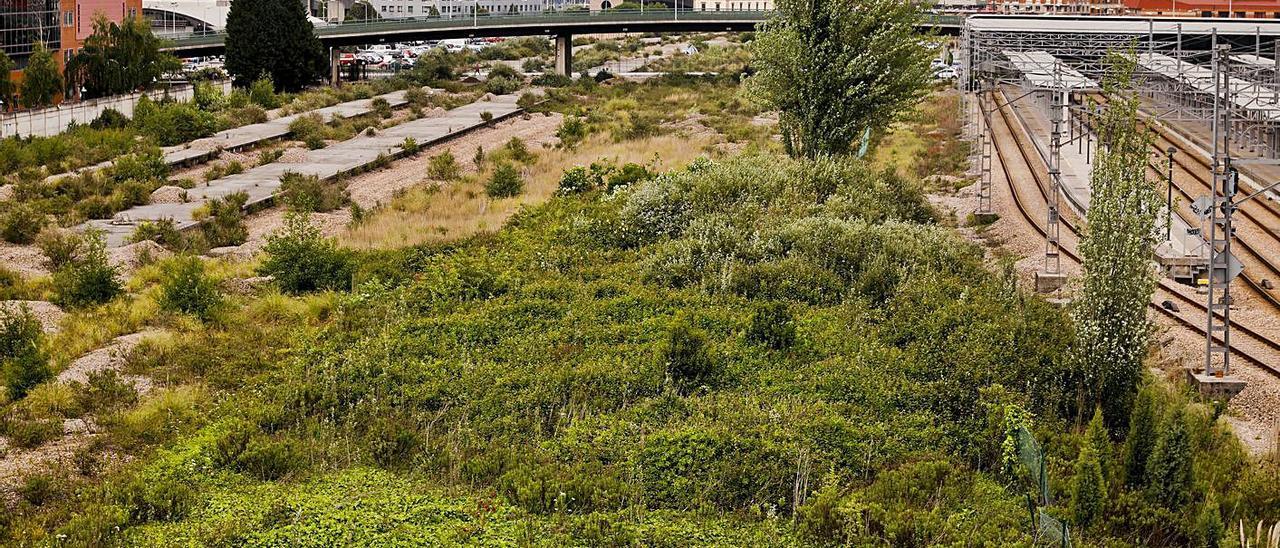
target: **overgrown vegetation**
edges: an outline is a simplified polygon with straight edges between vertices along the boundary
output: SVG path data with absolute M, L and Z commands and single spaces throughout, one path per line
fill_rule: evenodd
M 992 269 L 984 250 L 939 225 L 912 171 L 841 155 L 790 158 L 766 144 L 769 129 L 742 133 L 741 150 L 722 151 L 695 128 L 745 126 L 759 111 L 732 98 L 732 80 L 674 78 L 607 87 L 580 82 L 552 94 L 549 109 L 577 113 L 585 133 L 576 147 L 537 149 L 518 139 L 478 152 L 465 174 L 451 154 L 428 162 L 430 182 L 405 192 L 358 227 L 391 222 L 415 234 L 390 233 L 368 252 L 342 249 L 301 211 L 291 211 L 256 265 L 180 258 L 147 267 L 129 282 L 129 296 L 74 312 L 47 347 L 56 364 L 145 326 L 166 327 L 127 355 L 122 374 L 91 376 L 86 386 L 44 381 L 0 410 L 0 429 L 19 447 L 36 447 L 61 435 L 62 420 L 90 413 L 102 430 L 67 470 L 23 477 L 16 509 L 0 517 L 0 543 L 42 542 L 81 545 L 734 545 L 1031 545 L 1038 541 L 1027 512 L 1031 473 L 1019 467 L 1011 430 L 1044 441 L 1046 513 L 1069 524 L 1075 545 L 1211 546 L 1230 543 L 1229 524 L 1273 519 L 1280 500 L 1280 465 L 1250 459 L 1215 411 L 1150 375 L 1141 379 L 1125 431 L 1109 431 L 1088 388 L 1073 315 L 1022 289 L 1012 269 Z M 244 230 L 241 194 L 208 209 L 211 241 L 235 240 Z M 491 201 L 484 190 L 501 170 L 520 174 L 523 193 Z M 468 227 L 423 238 L 427 223 L 451 214 L 470 215 Z M 257 273 L 276 285 L 222 292 L 213 282 Z M 691 135 L 654 135 L 699 114 Z M 143 375 L 157 384 L 145 395 L 120 378 Z M 610 119 L 626 111 L 647 123 Z

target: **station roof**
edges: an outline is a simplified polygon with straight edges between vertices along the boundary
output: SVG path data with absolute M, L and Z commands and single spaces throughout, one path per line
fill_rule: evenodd
M 1031 85 L 1037 88 L 1098 89 L 1097 83 L 1045 51 L 1032 51 L 1022 52 L 1006 50 L 1002 53 L 1007 57 L 1018 71 L 1022 73 Z
M 1236 61 L 1247 66 L 1257 68 L 1276 68 L 1276 63 L 1275 59 L 1263 57 L 1251 54 L 1238 54 L 1230 56 Z
M 1215 28 L 1220 35 L 1248 35 L 1280 36 L 1280 20 L 1274 19 L 1177 18 L 1121 17 L 1061 15 L 975 15 L 966 19 L 966 28 L 972 32 L 1013 32 L 1144 35 L 1150 32 L 1165 35 L 1177 33 L 1179 24 L 1183 34 L 1197 35 L 1210 34 Z
M 1138 57 L 1138 64 L 1142 67 L 1169 79 L 1180 82 L 1196 91 L 1208 94 L 1216 94 L 1213 71 L 1209 68 L 1185 61 L 1181 61 L 1162 54 L 1152 53 L 1140 53 Z M 1241 78 L 1232 77 L 1228 83 L 1232 92 L 1232 102 L 1236 107 L 1262 116 L 1269 121 L 1280 121 L 1280 107 L 1272 99 L 1273 92 L 1264 88 L 1258 84 Z

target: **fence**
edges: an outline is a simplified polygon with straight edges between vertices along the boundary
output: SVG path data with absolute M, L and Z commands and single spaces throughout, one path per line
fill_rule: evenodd
M 193 98 L 194 90 L 192 84 L 183 83 L 162 88 L 125 95 L 74 102 L 66 102 L 57 106 L 34 110 L 4 114 L 0 114 L 0 138 L 15 136 L 41 136 L 46 137 L 62 133 L 73 122 L 80 124 L 89 124 L 108 108 L 117 110 L 126 116 L 132 117 L 135 105 L 145 94 L 154 100 L 163 98 L 166 94 L 173 99 L 185 101 Z M 230 80 L 215 82 L 225 93 L 230 91 Z

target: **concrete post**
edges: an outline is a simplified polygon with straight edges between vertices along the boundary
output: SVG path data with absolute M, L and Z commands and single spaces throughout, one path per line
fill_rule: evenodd
M 555 41 L 555 70 L 556 74 L 568 76 L 572 73 L 572 34 L 561 34 L 556 36 Z
M 340 83 L 339 77 L 340 69 L 340 54 L 339 49 L 335 47 L 330 47 L 330 84 L 334 87 L 338 87 Z

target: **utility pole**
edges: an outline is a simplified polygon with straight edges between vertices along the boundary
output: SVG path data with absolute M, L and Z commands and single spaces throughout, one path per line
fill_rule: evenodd
M 980 125 L 981 143 L 980 174 L 977 215 L 990 215 L 992 211 L 992 199 L 991 195 L 992 179 L 992 159 L 993 141 L 990 127 L 982 105 L 982 98 L 986 91 L 980 88 L 979 90 L 977 107 L 979 112 L 978 121 Z
M 1212 120 L 1213 140 L 1213 156 L 1212 167 L 1214 184 L 1210 194 L 1210 215 L 1208 249 L 1209 266 L 1207 290 L 1205 375 L 1221 377 L 1230 373 L 1230 283 L 1233 258 L 1230 253 L 1232 230 L 1231 215 L 1235 206 L 1231 203 L 1236 189 L 1236 174 L 1231 165 L 1230 141 L 1231 123 L 1231 96 L 1229 54 L 1229 45 L 1216 45 L 1216 30 L 1212 55 L 1215 94 Z M 1215 362 L 1214 355 L 1220 356 L 1221 368 Z M 1221 345 L 1215 343 L 1214 336 L 1219 334 Z
M 1173 158 L 1177 151 L 1176 147 L 1170 146 L 1166 151 L 1168 161 L 1167 166 L 1167 205 L 1165 222 L 1167 227 L 1166 234 L 1166 241 L 1172 241 L 1172 220 L 1174 213 L 1172 209 L 1173 166 Z
M 1048 207 L 1046 233 L 1045 274 L 1054 277 L 1061 276 L 1060 253 L 1060 235 L 1059 216 L 1061 177 L 1060 160 L 1062 115 L 1063 103 L 1062 96 L 1064 87 L 1061 72 L 1061 61 L 1055 58 L 1053 70 L 1053 85 L 1051 91 L 1050 107 L 1051 133 L 1048 169 L 1051 185 Z

